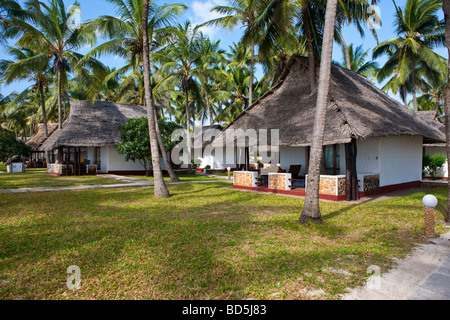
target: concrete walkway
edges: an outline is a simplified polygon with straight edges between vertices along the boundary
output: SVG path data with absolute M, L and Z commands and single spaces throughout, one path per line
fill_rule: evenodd
M 125 176 L 110 174 L 98 174 L 97 176 L 102 178 L 120 181 L 121 183 L 114 184 L 94 185 L 61 186 L 59 187 L 42 187 L 26 188 L 4 189 L 0 189 L 0 193 L 16 193 L 39 192 L 46 192 L 68 190 L 96 189 L 99 188 L 112 188 L 135 187 L 139 187 L 152 186 L 154 185 L 153 181 L 143 179 L 135 178 Z M 172 184 L 199 183 L 218 182 L 233 182 L 229 180 L 203 180 L 201 181 L 186 181 L 174 182 L 168 181 L 165 183 L 169 185 Z
M 435 239 L 430 240 L 427 244 L 419 245 L 415 248 L 407 258 L 402 260 L 396 260 L 397 266 L 387 273 L 374 273 L 368 280 L 365 286 L 356 288 L 352 290 L 341 298 L 344 300 L 450 300 L 450 231 Z

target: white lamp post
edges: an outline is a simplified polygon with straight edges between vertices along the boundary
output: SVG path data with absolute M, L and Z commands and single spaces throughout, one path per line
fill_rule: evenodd
M 422 200 L 423 203 L 425 207 L 424 211 L 425 215 L 425 225 L 426 237 L 433 238 L 435 238 L 435 234 L 434 223 L 435 225 L 434 209 L 436 206 L 438 202 L 436 197 L 432 195 L 425 195 Z
M 230 180 L 231 176 L 231 168 L 229 167 L 227 167 L 228 175 L 228 180 Z

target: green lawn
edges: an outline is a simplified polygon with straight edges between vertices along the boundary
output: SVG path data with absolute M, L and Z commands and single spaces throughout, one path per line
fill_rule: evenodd
M 121 183 L 121 182 L 114 180 L 102 178 L 95 176 L 55 176 L 44 173 L 33 172 L 29 173 L 9 174 L 6 173 L 0 174 L 0 189 L 30 188 L 37 187 L 56 187 L 67 186 L 86 185 L 109 184 Z
M 228 183 L 213 182 L 209 183 L 170 185 L 171 199 L 153 199 L 153 187 L 65 191 L 44 193 L 0 194 L 0 299 L 295 299 L 334 299 L 348 287 L 360 285 L 365 281 L 368 265 L 379 265 L 382 273 L 392 266 L 392 258 L 402 258 L 410 251 L 415 243 L 424 242 L 423 193 L 387 201 L 357 205 L 325 202 L 321 203 L 324 225 L 297 224 L 304 200 L 273 195 L 264 195 L 225 189 Z M 67 268 L 73 264 L 80 268 L 82 281 L 80 290 L 67 290 Z M 429 189 L 439 200 L 437 220 L 442 222 L 447 193 L 445 189 Z M 444 227 L 437 222 L 437 232 L 444 232 Z
M 212 180 L 210 181 L 219 180 L 226 180 L 226 179 L 218 177 L 212 177 L 203 175 L 189 174 L 179 174 L 177 175 L 181 181 L 207 181 Z M 139 178 L 141 179 L 153 181 L 154 180 L 153 176 L 148 177 L 146 176 L 131 176 L 129 177 L 135 178 Z M 167 175 L 165 175 L 164 178 L 165 181 L 171 181 L 170 177 Z

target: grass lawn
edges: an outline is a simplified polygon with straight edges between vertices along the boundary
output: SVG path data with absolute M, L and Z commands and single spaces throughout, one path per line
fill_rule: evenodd
M 121 182 L 114 180 L 102 178 L 95 176 L 55 176 L 44 173 L 32 172 L 33 173 L 5 174 L 0 174 L 0 189 L 30 188 L 37 187 L 53 187 L 68 186 L 85 185 L 110 184 L 121 183 Z
M 212 177 L 203 175 L 189 174 L 179 174 L 177 175 L 181 181 L 207 181 L 212 180 L 210 181 L 219 180 L 225 180 L 227 179 L 216 177 Z M 153 181 L 154 180 L 153 176 L 147 177 L 148 176 L 144 176 L 140 175 L 142 176 L 131 176 L 129 177 L 135 178 L 139 178 L 141 179 Z M 164 178 L 165 181 L 171 181 L 170 177 L 167 175 L 165 175 Z
M 304 200 L 294 198 L 241 192 L 222 188 L 228 183 L 212 183 L 170 185 L 171 199 L 153 199 L 153 187 L 65 191 L 44 193 L 0 194 L 0 299 L 309 299 L 334 299 L 348 287 L 360 285 L 365 281 L 368 265 L 379 265 L 382 273 L 392 266 L 392 257 L 403 258 L 417 242 L 425 242 L 422 193 L 387 201 L 357 205 L 325 202 L 321 203 L 324 225 L 297 224 Z M 77 265 L 81 271 L 81 290 L 67 290 L 67 267 Z M 436 215 L 438 222 L 442 221 L 447 193 L 445 189 L 429 189 L 440 199 Z M 442 232 L 446 229 L 437 222 L 437 231 Z

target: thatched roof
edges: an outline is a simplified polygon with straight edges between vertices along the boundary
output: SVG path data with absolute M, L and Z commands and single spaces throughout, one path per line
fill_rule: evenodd
M 424 136 L 424 141 L 433 142 L 445 142 L 445 136 L 437 129 L 414 115 L 414 113 L 379 89 L 368 79 L 352 71 L 333 65 L 331 71 L 329 102 L 327 107 L 324 140 L 324 145 L 345 143 L 350 142 L 353 137 L 361 139 L 390 136 Z M 276 85 L 240 115 L 214 140 L 213 145 L 221 144 L 219 137 L 224 137 L 227 132 L 240 129 L 244 130 L 249 129 L 267 129 L 269 133 L 271 129 L 279 129 L 279 140 L 280 146 L 309 146 L 311 142 L 317 97 L 317 87 L 311 94 L 308 73 L 308 58 L 293 56 L 289 61 L 284 71 Z M 255 145 L 256 141 L 251 140 L 247 145 Z M 268 142 L 270 144 L 270 133 Z
M 36 152 L 46 139 L 45 134 L 45 130 L 44 124 L 39 123 L 38 126 L 37 132 L 25 143 L 30 146 L 32 150 L 32 151 Z M 58 124 L 52 123 L 48 123 L 47 125 L 47 129 L 48 137 L 50 137 L 53 132 L 58 128 Z
M 420 112 L 416 112 L 416 116 L 417 116 L 423 121 L 427 122 L 429 125 L 434 127 L 445 135 L 445 125 L 438 120 L 438 115 L 436 111 L 418 111 Z M 424 143 L 425 148 L 426 147 L 444 147 L 447 145 L 444 143 Z
M 88 101 L 72 101 L 70 111 L 68 118 L 63 124 L 62 128 L 54 132 L 43 144 L 39 149 L 49 151 L 63 146 L 70 147 L 97 147 L 114 145 L 119 142 L 119 137 L 118 126 L 125 124 L 128 119 L 147 116 L 146 109 L 140 106 L 120 104 L 109 102 L 98 101 L 93 104 Z

